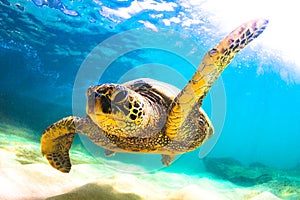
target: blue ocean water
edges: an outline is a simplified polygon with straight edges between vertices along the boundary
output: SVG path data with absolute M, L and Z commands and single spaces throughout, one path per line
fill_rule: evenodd
M 85 90 L 90 85 L 109 82 L 121 82 L 140 77 L 147 77 L 167 82 L 181 89 L 191 77 L 205 52 L 220 41 L 226 34 L 225 28 L 219 25 L 205 6 L 205 2 L 194 5 L 186 1 L 164 1 L 154 0 L 136 1 L 132 0 L 116 1 L 86 1 L 34 0 L 28 1 L 0 0 L 0 118 L 2 122 L 32 129 L 32 140 L 38 141 L 44 129 L 54 122 L 66 116 L 75 115 L 85 116 Z M 299 143 L 300 139 L 300 67 L 295 63 L 286 61 L 283 54 L 277 54 L 273 48 L 263 44 L 277 24 L 270 18 L 270 28 L 255 41 L 237 55 L 232 63 L 226 68 L 217 84 L 212 89 L 205 101 L 203 107 L 211 118 L 219 137 L 206 158 L 231 158 L 244 164 L 259 163 L 272 168 L 287 169 L 299 167 L 300 161 Z M 202 170 L 201 165 L 202 159 L 198 150 L 182 155 L 172 166 L 164 170 L 180 173 L 196 174 Z M 227 26 L 232 30 L 241 23 L 228 22 Z M 126 156 L 122 158 L 108 158 L 119 160 L 135 159 Z M 222 111 L 214 110 L 221 106 Z M 77 137 L 77 143 L 82 142 Z

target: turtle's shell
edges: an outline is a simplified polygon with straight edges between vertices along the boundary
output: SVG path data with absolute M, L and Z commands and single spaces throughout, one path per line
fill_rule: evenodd
M 141 79 L 136 79 L 131 81 L 125 82 L 123 85 L 133 90 L 138 92 L 138 89 L 145 83 L 151 86 L 152 90 L 155 90 L 159 92 L 164 95 L 163 98 L 165 98 L 166 103 L 167 101 L 172 102 L 174 99 L 181 91 L 180 89 L 170 84 L 156 80 L 149 78 L 139 78 Z M 199 108 L 200 111 L 207 120 L 209 120 L 209 119 L 207 115 L 200 105 Z M 149 93 L 151 93 L 151 90 L 149 90 Z
M 175 97 L 179 94 L 180 91 L 181 90 L 176 87 L 170 84 L 156 80 L 148 78 L 139 78 L 141 79 L 137 79 L 130 81 L 129 81 L 123 84 L 124 86 L 136 91 L 142 86 L 145 84 L 148 84 L 153 89 L 161 93 L 162 94 L 164 94 L 164 98 L 168 98 L 167 102 L 168 101 L 173 101 Z M 150 93 L 150 90 L 149 91 Z

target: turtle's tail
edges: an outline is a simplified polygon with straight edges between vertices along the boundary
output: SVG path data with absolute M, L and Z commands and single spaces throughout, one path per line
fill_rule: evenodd
M 75 135 L 77 131 L 76 125 L 80 120 L 82 118 L 72 116 L 64 118 L 53 124 L 46 129 L 42 135 L 41 140 L 41 151 L 42 155 L 46 157 L 48 161 L 53 167 L 62 172 L 67 173 L 71 170 L 71 164 L 69 154 L 69 148 L 70 150 Z

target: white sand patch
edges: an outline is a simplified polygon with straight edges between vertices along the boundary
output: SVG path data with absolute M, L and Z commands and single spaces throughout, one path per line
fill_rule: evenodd
M 21 165 L 16 163 L 13 167 L 13 162 L 8 165 L 8 167 L 0 167 L 0 199 L 38 199 L 61 195 L 68 193 L 75 195 L 80 195 L 92 192 L 98 187 L 102 189 L 108 186 L 112 188 L 116 193 L 115 195 L 132 193 L 144 199 L 193 199 L 197 196 L 197 199 L 246 199 L 245 196 L 254 196 L 250 194 L 259 194 L 262 192 L 249 188 L 240 188 L 230 183 L 204 178 L 189 176 L 182 174 L 159 172 L 151 174 L 144 174 L 136 175 L 117 172 L 100 164 L 85 164 L 73 165 L 71 172 L 67 174 L 62 173 L 54 169 L 49 164 L 35 164 Z M 6 152 L 7 157 L 11 156 L 10 152 Z M 90 187 L 90 183 L 95 187 Z M 97 196 L 102 194 L 93 194 Z M 79 193 L 73 194 L 77 191 Z
M 250 199 L 251 200 L 280 200 L 280 198 L 276 197 L 276 196 L 269 192 L 264 192 Z
M 39 143 L 16 136 L 18 135 L 7 134 L 0 132 L 0 138 L 6 141 L 0 143 L 0 199 L 7 199 L 11 200 L 20 199 L 44 199 L 50 197 L 53 199 L 139 199 L 171 200 L 214 199 L 218 200 L 241 199 L 249 199 L 257 197 L 259 199 L 267 198 L 271 199 L 274 195 L 267 193 L 262 193 L 263 189 L 259 190 L 249 187 L 245 188 L 237 186 L 231 183 L 210 178 L 207 174 L 200 174 L 197 176 L 190 176 L 185 174 L 171 173 L 160 171 L 149 173 L 142 167 L 130 164 L 126 164 L 116 161 L 111 161 L 100 157 L 96 163 L 94 158 L 90 156 L 75 150 L 71 151 L 71 157 L 74 162 L 70 173 L 65 174 L 51 167 L 42 156 L 39 151 Z M 115 169 L 123 169 L 122 171 Z
M 21 167 L 21 164 L 20 163 L 16 161 L 16 158 L 15 153 L 6 151 L 7 150 L 0 149 L 0 160 L 1 160 L 0 164 L 0 168 L 5 167 L 12 167 L 20 165 Z

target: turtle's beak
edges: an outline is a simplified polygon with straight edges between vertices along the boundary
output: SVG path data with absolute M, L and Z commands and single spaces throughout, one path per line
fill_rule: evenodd
M 95 92 L 90 92 L 87 100 L 87 112 L 90 113 L 94 114 L 95 103 L 96 97 L 96 92 L 94 91 Z
M 101 94 L 94 90 L 95 91 L 90 91 L 88 96 L 87 109 L 88 113 L 95 114 L 110 114 L 112 109 L 111 108 L 111 102 L 105 95 Z

